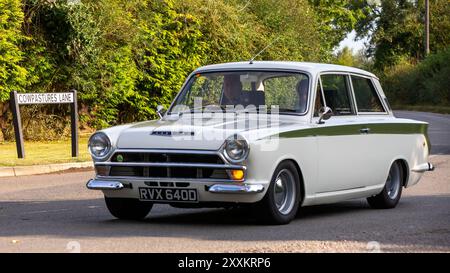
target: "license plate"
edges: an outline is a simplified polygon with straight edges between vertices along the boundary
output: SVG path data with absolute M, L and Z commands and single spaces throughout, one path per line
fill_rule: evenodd
M 182 188 L 160 188 L 141 187 L 139 190 L 139 196 L 140 200 L 146 201 L 165 202 L 198 202 L 198 195 L 196 189 Z

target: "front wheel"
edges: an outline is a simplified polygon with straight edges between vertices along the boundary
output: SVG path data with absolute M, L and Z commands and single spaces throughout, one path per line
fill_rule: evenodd
M 263 221 L 272 224 L 286 224 L 293 220 L 296 215 L 301 199 L 301 191 L 299 175 L 295 166 L 291 161 L 285 161 L 280 164 L 275 171 L 265 197 L 258 204 L 255 209 L 258 209 L 257 213 Z
M 373 208 L 381 209 L 385 209 L 394 208 L 398 203 L 402 194 L 403 182 L 402 168 L 399 162 L 394 162 L 391 167 L 384 187 L 382 192 L 377 195 L 367 198 L 369 205 Z
M 145 218 L 152 208 L 153 204 L 152 203 L 142 202 L 137 199 L 127 198 L 110 198 L 105 196 L 105 202 L 108 209 L 111 214 L 115 217 L 119 219 L 134 220 L 139 220 Z

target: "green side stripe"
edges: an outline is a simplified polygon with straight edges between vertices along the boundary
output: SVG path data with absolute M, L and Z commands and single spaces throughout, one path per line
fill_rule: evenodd
M 421 124 L 399 123 L 371 123 L 367 124 L 347 125 L 340 125 L 326 126 L 314 128 L 304 129 L 280 133 L 279 137 L 284 138 L 293 138 L 317 136 L 336 136 L 353 135 L 357 135 L 361 134 L 360 129 L 366 128 L 370 128 L 370 134 L 421 134 L 425 136 L 427 143 L 429 149 L 431 149 L 431 144 L 429 140 L 427 132 L 428 124 Z

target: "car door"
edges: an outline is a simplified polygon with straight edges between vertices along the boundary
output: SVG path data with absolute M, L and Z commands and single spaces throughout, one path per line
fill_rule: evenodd
M 362 148 L 365 153 L 360 164 L 365 173 L 364 177 L 361 181 L 363 186 L 373 186 L 381 184 L 385 182 L 390 165 L 396 149 L 393 145 L 398 142 L 392 141 L 395 138 L 400 139 L 402 136 L 386 134 L 380 134 L 384 127 L 392 118 L 388 111 L 383 104 L 380 96 L 376 89 L 372 78 L 360 75 L 350 75 L 357 113 L 359 119 L 365 130 L 363 139 L 366 146 Z
M 323 103 L 332 109 L 333 113 L 332 117 L 321 124 L 317 124 L 316 130 L 316 134 L 318 146 L 318 178 L 315 188 L 315 193 L 319 195 L 322 194 L 326 195 L 333 192 L 340 191 L 352 190 L 364 187 L 367 170 L 370 166 L 365 158 L 372 148 L 368 147 L 366 140 L 365 126 L 356 114 L 356 109 L 351 88 L 350 75 L 343 73 L 324 73 L 319 76 L 321 96 L 323 96 Z M 318 116 L 312 119 L 317 122 Z

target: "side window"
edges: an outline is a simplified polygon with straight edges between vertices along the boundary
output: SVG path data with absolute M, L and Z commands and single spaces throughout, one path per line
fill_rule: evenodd
M 351 76 L 358 112 L 385 112 L 385 111 L 373 85 L 370 79 L 360 77 L 356 76 Z
M 346 75 L 331 74 L 321 75 L 321 80 L 322 82 L 326 105 L 332 109 L 334 115 L 351 115 L 355 113 L 352 110 L 349 90 L 346 78 Z
M 318 117 L 319 115 L 319 111 L 324 105 L 322 94 L 320 81 L 318 81 L 317 86 L 315 102 L 314 107 L 314 117 Z

